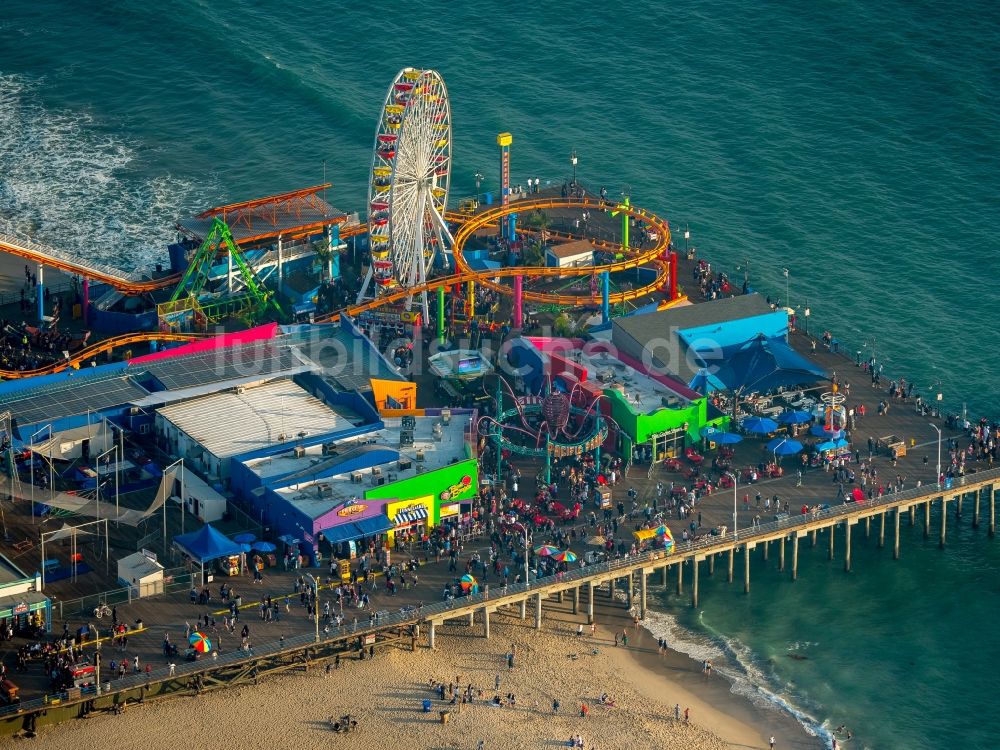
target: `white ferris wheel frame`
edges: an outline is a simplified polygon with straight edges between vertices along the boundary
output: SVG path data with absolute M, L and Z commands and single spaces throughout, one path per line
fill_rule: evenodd
M 438 71 L 404 68 L 396 76 L 388 88 L 376 129 L 369 175 L 369 237 L 387 236 L 394 282 L 405 289 L 425 283 L 437 252 L 448 253 L 453 241 L 443 216 L 447 203 L 450 186 L 452 132 L 450 102 L 444 81 Z M 374 262 L 366 278 L 358 299 L 363 301 L 374 276 Z M 394 136 L 391 158 L 382 139 Z M 383 179 L 388 168 L 389 189 L 377 184 L 378 179 Z M 422 300 L 425 320 L 428 312 L 427 297 L 424 291 Z M 383 210 L 374 211 L 373 206 L 387 204 Z M 412 295 L 405 304 L 408 310 L 412 303 Z

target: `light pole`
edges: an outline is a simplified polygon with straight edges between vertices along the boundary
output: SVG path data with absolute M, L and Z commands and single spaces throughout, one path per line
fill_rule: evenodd
M 35 516 L 34 502 L 35 502 L 34 494 L 35 480 L 35 460 L 34 441 L 36 436 L 47 430 L 50 443 L 52 439 L 52 427 L 50 423 L 43 426 L 30 435 L 29 440 L 30 489 L 31 509 L 32 516 Z
M 577 183 L 577 165 L 578 161 L 576 153 L 574 149 L 571 155 L 571 163 L 573 170 L 573 185 L 575 186 Z
M 485 176 L 477 171 L 474 176 L 475 180 L 476 188 L 476 203 L 478 204 L 480 196 L 480 191 L 481 183 Z
M 786 289 L 785 306 L 790 308 L 789 289 L 789 268 L 784 268 L 782 269 L 786 284 Z
M 689 256 L 688 255 L 688 245 L 690 238 L 690 231 L 686 224 L 684 235 L 685 247 L 685 257 Z
M 119 512 L 119 500 L 117 471 L 118 465 L 118 460 L 117 455 L 119 450 L 117 444 L 113 446 L 101 454 L 97 456 L 95 465 L 97 474 L 97 482 L 96 503 L 97 507 L 96 518 L 100 520 L 100 510 L 101 478 L 101 464 L 103 459 L 112 454 L 116 455 L 115 476 L 115 492 L 116 514 L 116 523 Z
M 941 480 L 941 453 L 942 431 L 937 425 L 930 423 L 930 426 L 937 431 L 938 436 L 937 449 L 936 481 L 940 486 Z
M 808 337 L 808 326 L 809 318 L 811 313 L 808 302 L 808 298 L 806 298 L 806 304 L 804 309 L 805 327 L 805 333 Z
M 738 516 L 737 515 L 738 510 L 737 506 L 738 502 L 737 497 L 737 490 L 738 484 L 735 472 L 727 472 L 727 475 L 730 476 L 733 481 L 734 496 L 733 517 L 733 530 L 734 540 L 738 539 L 737 520 Z
M 317 579 L 310 573 L 306 573 L 305 575 L 312 583 L 314 594 L 314 602 L 313 602 L 315 630 L 315 640 L 318 644 L 320 640 L 319 629 L 319 598 L 318 594 L 319 586 Z

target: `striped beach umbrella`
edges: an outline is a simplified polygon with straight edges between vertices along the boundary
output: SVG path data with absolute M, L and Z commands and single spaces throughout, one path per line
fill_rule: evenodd
M 548 544 L 544 544 L 534 548 L 535 554 L 542 557 L 548 557 L 553 556 L 560 552 L 559 548 Z
M 194 650 L 203 653 L 209 653 L 212 648 L 211 642 L 205 634 L 195 631 L 189 637 L 189 644 Z
M 577 561 L 577 555 L 570 550 L 563 551 L 560 551 L 553 555 L 552 554 L 552 559 L 562 562 L 571 563 Z
M 460 579 L 460 584 L 463 590 L 468 590 L 478 586 L 476 579 L 470 574 L 464 574 Z

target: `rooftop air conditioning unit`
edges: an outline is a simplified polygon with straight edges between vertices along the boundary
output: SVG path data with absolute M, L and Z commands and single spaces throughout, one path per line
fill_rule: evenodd
M 130 415 L 135 416 L 141 414 L 141 408 L 136 406 L 132 406 L 130 409 Z
M 352 483 L 361 484 L 363 481 L 363 476 L 362 472 L 358 471 L 354 471 L 351 475 L 351 479 Z
M 337 456 L 337 443 L 333 442 L 323 444 L 322 449 L 322 454 L 326 456 Z
M 237 386 L 235 390 L 236 394 L 241 395 L 239 394 L 244 394 L 246 390 L 244 386 Z
M 416 451 L 415 456 L 416 462 L 423 462 L 425 459 L 425 453 L 423 449 L 421 449 Z
M 293 453 L 295 458 L 301 458 L 305 457 L 306 453 L 306 448 L 303 446 L 295 446 Z
M 400 471 L 404 471 L 412 468 L 412 463 L 410 459 L 402 457 L 400 457 L 397 462 L 397 469 Z
M 332 496 L 332 488 L 330 484 L 326 483 L 321 483 L 317 485 L 317 493 L 320 498 L 328 497 Z
M 376 466 L 371 468 L 371 472 L 373 476 L 380 476 L 382 472 L 380 467 Z
M 385 484 L 386 480 L 385 476 L 376 475 L 372 475 L 372 485 L 377 486 L 381 486 Z
M 449 425 L 451 420 L 451 409 L 445 408 L 441 410 L 440 414 L 442 421 L 445 425 Z

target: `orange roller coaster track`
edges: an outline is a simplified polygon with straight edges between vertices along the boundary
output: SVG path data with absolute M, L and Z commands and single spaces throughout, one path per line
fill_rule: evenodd
M 450 214 L 448 219 L 463 222 L 455 236 L 454 254 L 458 273 L 436 278 L 422 285 L 396 291 L 368 302 L 352 306 L 316 319 L 319 323 L 338 320 L 341 314 L 352 316 L 383 306 L 403 301 L 422 292 L 471 281 L 511 295 L 514 289 L 493 280 L 522 275 L 528 277 L 587 276 L 604 271 L 623 271 L 646 265 L 657 269 L 657 278 L 651 284 L 610 295 L 609 302 L 613 304 L 640 299 L 663 288 L 668 270 L 666 263 L 661 260 L 670 244 L 670 228 L 665 220 L 636 206 L 624 207 L 598 200 L 565 198 L 540 198 L 519 201 L 506 207 L 501 206 L 473 216 Z M 652 247 L 634 252 L 629 257 L 611 264 L 566 268 L 530 267 L 511 267 L 479 272 L 471 270 L 463 256 L 464 246 L 477 230 L 495 224 L 504 216 L 515 213 L 556 208 L 618 210 L 647 223 L 657 233 L 657 241 Z M 204 337 L 198 334 L 151 332 L 137 332 L 103 340 L 75 353 L 69 358 L 38 369 L 25 371 L 0 371 L 0 377 L 10 379 L 25 378 L 62 371 L 105 353 L 131 344 L 173 341 L 184 342 Z M 566 295 L 524 291 L 524 299 L 541 303 L 573 306 L 585 301 L 600 303 L 600 295 Z M 84 273 L 91 278 L 105 280 L 91 267 L 67 263 L 63 267 L 46 255 L 44 263 L 74 273 Z M 39 245 L 20 253 L 13 250 L 0 234 L 0 250 L 39 261 Z M 177 277 L 147 282 L 128 282 L 132 289 L 141 287 L 141 291 L 175 282 Z M 619 244 L 594 240 L 595 247 L 614 252 L 622 250 Z M 122 275 L 108 274 L 108 283 L 125 292 Z M 364 225 L 351 228 L 340 237 L 364 233 Z

